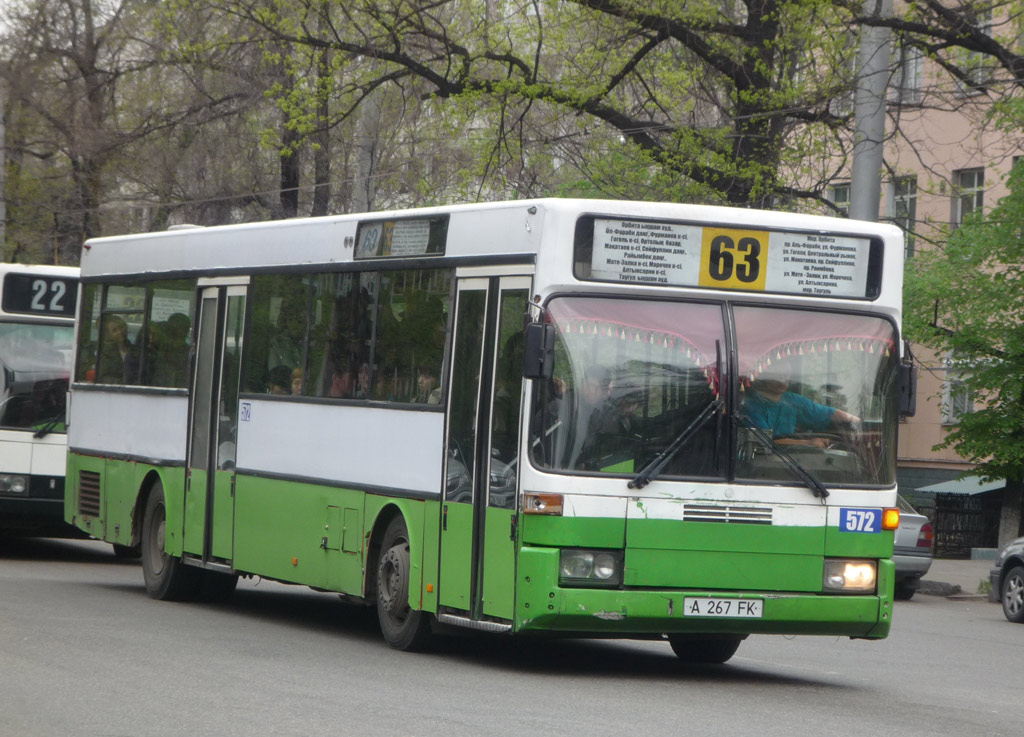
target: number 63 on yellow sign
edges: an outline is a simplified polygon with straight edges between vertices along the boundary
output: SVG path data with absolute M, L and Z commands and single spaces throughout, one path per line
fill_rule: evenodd
M 766 268 L 769 245 L 769 235 L 768 231 L 725 229 L 704 227 L 702 237 L 701 263 L 699 286 L 758 291 L 765 290 Z

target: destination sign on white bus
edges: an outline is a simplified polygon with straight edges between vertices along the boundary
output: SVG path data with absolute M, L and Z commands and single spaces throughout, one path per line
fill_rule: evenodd
M 739 229 L 677 223 L 594 218 L 589 278 L 621 282 L 703 287 L 835 297 L 865 298 L 868 294 L 868 271 L 871 249 L 871 239 L 838 235 Z

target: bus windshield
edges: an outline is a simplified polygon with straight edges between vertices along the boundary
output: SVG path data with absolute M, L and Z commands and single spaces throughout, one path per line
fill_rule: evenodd
M 3 383 L 0 389 L 0 427 L 7 429 L 38 429 L 45 427 L 57 432 L 63 431 L 63 424 L 56 422 L 64 410 L 72 357 L 74 328 L 69 325 L 6 322 L 0 324 L 0 364 L 3 370 Z
M 610 298 L 561 297 L 550 301 L 546 314 L 556 327 L 555 364 L 552 380 L 540 383 L 531 420 L 531 455 L 536 466 L 549 470 L 605 474 L 634 474 L 670 450 L 659 477 L 731 479 L 756 483 L 800 483 L 792 459 L 820 482 L 847 485 L 890 485 L 894 475 L 896 355 L 893 325 L 880 317 L 777 308 Z M 736 345 L 735 365 L 730 365 L 725 327 L 730 321 Z M 731 410 L 708 412 L 719 408 L 716 399 Z M 738 451 L 731 460 L 725 450 L 731 447 Z M 686 438 L 677 452 L 674 444 L 682 436 Z

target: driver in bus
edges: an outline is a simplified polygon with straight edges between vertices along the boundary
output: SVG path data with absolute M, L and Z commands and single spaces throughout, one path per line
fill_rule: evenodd
M 852 427 L 860 422 L 859 418 L 842 410 L 818 403 L 802 395 L 789 390 L 791 370 L 783 364 L 778 364 L 760 375 L 751 385 L 743 406 L 743 412 L 754 426 L 771 432 L 776 436 L 784 436 L 799 433 L 811 433 L 812 437 L 776 437 L 775 442 L 779 445 L 797 445 L 810 446 L 824 449 L 830 447 L 832 441 L 826 436 L 813 436 L 813 433 L 834 431 Z

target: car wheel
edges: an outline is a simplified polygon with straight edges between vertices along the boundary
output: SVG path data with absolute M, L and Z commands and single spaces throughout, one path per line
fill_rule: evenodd
M 908 579 L 901 581 L 896 581 L 894 589 L 894 598 L 897 600 L 911 600 L 918 588 L 918 579 Z
M 1016 623 L 1024 623 L 1024 566 L 1015 566 L 1006 575 L 1003 581 L 1001 592 L 1002 605 L 1005 617 L 1010 621 Z
M 675 654 L 683 661 L 688 663 L 721 664 L 729 660 L 736 652 L 743 636 L 669 634 L 668 639 Z

